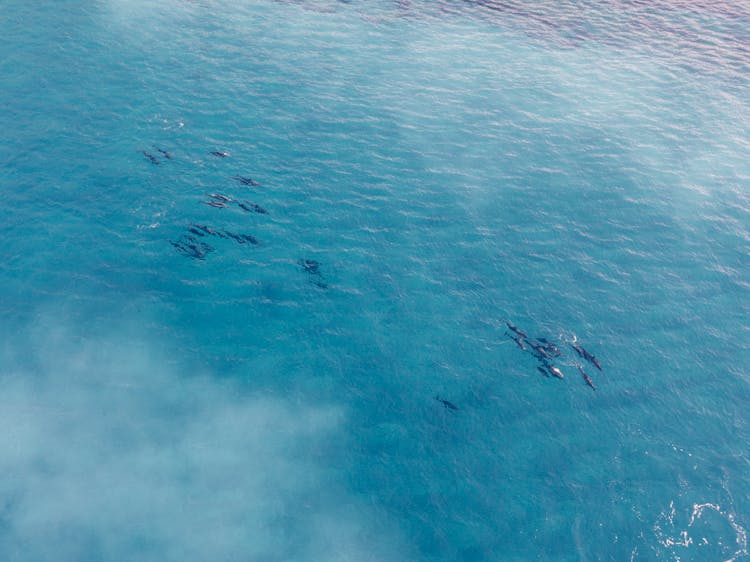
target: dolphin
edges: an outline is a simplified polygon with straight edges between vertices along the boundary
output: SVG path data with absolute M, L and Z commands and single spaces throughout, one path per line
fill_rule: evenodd
M 139 152 L 141 152 L 146 158 L 150 160 L 152 164 L 156 164 L 157 165 L 160 163 L 158 159 L 154 156 L 148 152 L 144 150 L 140 150 Z
M 154 148 L 159 152 L 166 158 L 171 160 L 172 158 L 172 154 L 169 152 L 164 150 L 159 147 L 154 145 Z
M 557 346 L 551 342 L 544 338 L 539 337 L 535 340 L 540 343 L 543 348 L 551 353 L 557 357 L 561 356 L 562 354 Z
M 239 176 L 231 176 L 230 179 L 233 179 L 245 185 L 252 186 L 260 186 L 261 184 L 249 177 Z
M 601 364 L 597 358 L 589 353 L 588 352 L 588 357 L 589 361 L 601 371 L 603 369 L 602 368 Z
M 304 270 L 306 272 L 312 275 L 320 275 L 319 267 L 320 269 L 320 263 L 314 260 L 300 259 L 298 262 Z
M 200 246 L 195 244 L 188 244 L 187 247 L 191 252 L 191 256 L 201 260 L 205 258 L 207 251 Z
M 215 230 L 205 225 L 191 224 L 191 228 L 195 228 L 200 230 L 209 235 L 213 236 L 217 236 L 223 238 L 227 237 L 221 232 Z
M 203 201 L 204 204 L 210 206 L 217 208 L 226 208 L 227 206 L 226 204 L 222 202 L 212 201 Z
M 602 369 L 601 364 L 597 358 L 577 343 L 574 342 L 570 344 L 572 348 L 576 351 L 579 356 L 584 359 L 591 363 L 595 366 L 601 371 Z
M 557 367 L 551 364 L 545 360 L 546 361 L 543 361 L 544 366 L 548 371 L 551 374 L 557 378 L 562 379 L 564 378 L 564 375 L 562 371 Z
M 211 194 L 208 194 L 209 197 L 223 202 L 231 202 L 231 198 L 221 194 L 209 193 Z
M 529 339 L 527 334 L 523 331 L 512 324 L 506 320 L 506 324 L 510 330 L 511 330 L 523 338 L 528 340 Z
M 542 360 L 551 359 L 552 357 L 545 347 L 533 341 L 527 340 L 528 345 L 534 350 L 533 354 L 538 358 Z
M 268 214 L 268 211 L 262 207 L 256 204 L 247 202 L 239 202 L 238 205 L 239 207 L 247 212 L 253 212 L 261 214 Z
M 527 350 L 523 342 L 523 339 L 519 336 L 514 336 L 506 332 L 506 333 L 517 345 L 522 351 L 527 351 Z
M 224 234 L 228 237 L 235 240 L 236 241 L 241 244 L 244 244 L 246 241 L 239 235 L 231 232 L 225 231 L 224 230 Z
M 443 399 L 436 395 L 434 399 L 442 403 L 446 409 L 448 409 L 454 411 L 458 411 L 458 407 L 454 405 L 454 404 L 447 400 Z
M 213 247 L 207 244 L 197 241 L 193 236 L 184 236 L 176 242 L 171 240 L 170 242 L 178 251 L 184 255 L 197 259 L 203 260 L 209 252 L 213 251 Z
M 225 158 L 231 155 L 227 152 L 211 151 L 208 153 L 217 157 L 224 158 Z
M 577 364 L 576 366 L 584 379 L 585 383 L 592 388 L 592 390 L 596 391 L 596 389 L 591 378 L 590 378 L 581 366 Z

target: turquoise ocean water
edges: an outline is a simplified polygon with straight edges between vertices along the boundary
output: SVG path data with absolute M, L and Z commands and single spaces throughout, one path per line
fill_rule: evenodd
M 750 501 L 750 5 L 746 2 L 517 2 L 310 1 L 64 0 L 52 3 L 3 0 L 0 11 L 0 427 L 0 560 L 424 561 L 543 560 L 684 561 L 747 560 Z M 555 343 L 563 354 L 552 359 L 565 378 L 543 377 L 529 347 L 538 336 Z M 572 350 L 574 340 L 599 359 L 602 371 Z M 528 334 L 517 346 L 506 321 Z M 597 390 L 587 387 L 576 366 L 589 374 Z

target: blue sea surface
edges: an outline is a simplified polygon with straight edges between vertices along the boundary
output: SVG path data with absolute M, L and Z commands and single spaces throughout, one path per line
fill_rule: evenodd
M 750 2 L 485 0 L 371 1 L 62 0 L 48 3 L 3 0 L 0 13 L 0 555 L 2 561 L 594 561 L 740 561 L 750 559 L 750 19 Z M 574 344 L 595 355 L 602 369 L 575 351 Z M 533 351 L 542 337 L 560 350 Z

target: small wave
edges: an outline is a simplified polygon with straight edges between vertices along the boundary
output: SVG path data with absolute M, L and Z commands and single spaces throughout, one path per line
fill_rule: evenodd
M 666 549 L 666 554 L 676 562 L 680 562 L 683 556 L 698 559 L 695 549 L 719 549 L 715 554 L 709 555 L 705 550 L 700 553 L 700 559 L 720 559 L 726 562 L 733 562 L 748 554 L 747 545 L 747 530 L 737 522 L 734 514 L 724 510 L 717 504 L 709 503 L 693 504 L 689 520 L 683 528 L 679 521 L 680 515 L 674 505 L 674 501 L 670 501 L 669 509 L 659 516 L 653 528 L 657 541 L 660 546 L 657 550 Z M 697 523 L 703 518 L 707 511 L 713 512 L 729 525 L 734 534 L 734 541 L 726 540 L 724 533 L 716 534 L 718 530 L 714 524 L 701 530 L 696 527 Z M 638 549 L 634 548 L 630 560 L 637 560 Z M 713 531 L 712 536 L 708 536 L 709 531 Z M 736 543 L 736 549 L 731 545 Z M 690 553 L 686 552 L 690 548 Z

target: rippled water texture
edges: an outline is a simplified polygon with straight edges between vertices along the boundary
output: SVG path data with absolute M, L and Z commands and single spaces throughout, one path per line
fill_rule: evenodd
M 0 560 L 480 561 L 485 560 L 747 560 L 750 523 L 750 352 L 750 6 L 745 2 L 250 2 L 103 0 L 46 3 L 5 0 L 0 9 L 0 229 L 3 261 L 0 284 Z

